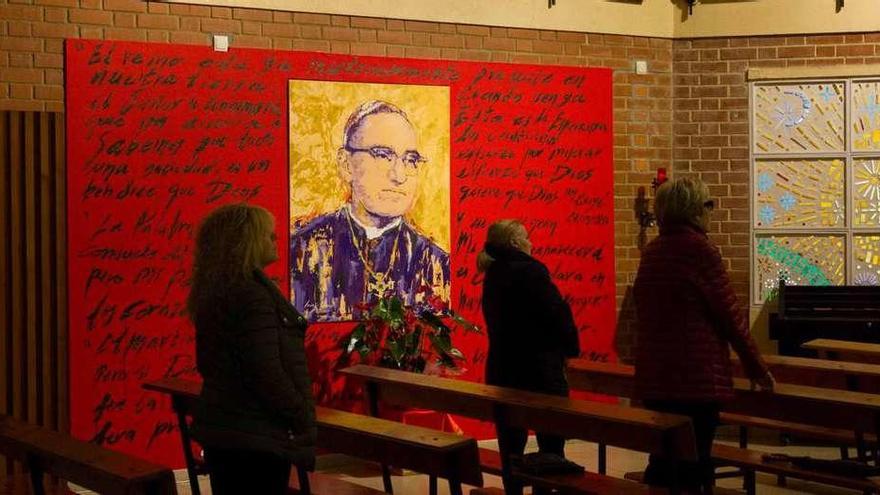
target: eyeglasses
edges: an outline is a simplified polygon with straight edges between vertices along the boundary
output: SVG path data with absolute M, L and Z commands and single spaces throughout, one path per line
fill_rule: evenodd
M 368 148 L 356 148 L 346 145 L 344 149 L 352 153 L 362 152 L 367 153 L 373 158 L 384 160 L 390 164 L 398 159 L 413 172 L 418 168 L 420 164 L 425 163 L 427 159 L 416 151 L 408 151 L 400 155 L 391 148 L 383 146 L 375 146 Z
M 709 200 L 703 203 L 704 210 L 705 209 L 709 211 L 710 211 L 714 210 L 715 204 L 714 200 Z

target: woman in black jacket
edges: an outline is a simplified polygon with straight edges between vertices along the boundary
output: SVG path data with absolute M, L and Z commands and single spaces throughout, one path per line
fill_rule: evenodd
M 477 257 L 478 270 L 484 273 L 482 307 L 489 337 L 489 347 L 486 365 L 486 384 L 496 385 L 562 396 L 567 396 L 569 391 L 565 373 L 565 362 L 567 358 L 578 356 L 580 352 L 578 334 L 571 310 L 552 281 L 548 270 L 541 262 L 530 256 L 532 246 L 525 227 L 517 220 L 499 220 L 488 228 L 486 245 Z M 527 439 L 527 431 L 519 428 L 496 428 L 500 450 L 504 456 L 522 456 Z M 564 439 L 558 436 L 537 432 L 539 452 L 564 456 Z M 512 487 L 505 483 L 506 493 L 521 493 L 521 487 Z
M 188 306 L 196 331 L 197 367 L 204 380 L 199 409 L 194 414 L 193 435 L 203 445 L 213 493 L 217 495 L 250 493 L 281 494 L 286 492 L 292 463 L 307 470 L 313 468 L 316 430 L 314 406 L 304 347 L 306 321 L 290 304 L 274 283 L 267 278 L 262 268 L 277 260 L 274 218 L 266 209 L 244 204 L 232 204 L 217 208 L 204 219 L 197 234 L 192 284 Z

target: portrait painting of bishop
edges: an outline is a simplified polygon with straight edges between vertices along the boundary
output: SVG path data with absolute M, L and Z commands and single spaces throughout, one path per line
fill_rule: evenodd
M 426 307 L 435 297 L 448 303 L 450 295 L 449 238 L 449 91 L 447 87 L 293 80 L 289 81 L 290 140 L 290 275 L 292 304 L 312 323 L 357 320 L 366 303 L 397 294 L 407 306 Z

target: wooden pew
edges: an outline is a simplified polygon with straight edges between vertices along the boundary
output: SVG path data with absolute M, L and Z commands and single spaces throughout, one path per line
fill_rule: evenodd
M 871 364 L 880 364 L 880 344 L 828 339 L 815 339 L 802 344 L 803 348 L 817 351 L 821 359 L 837 360 Z
M 763 355 L 764 360 L 774 375 L 777 381 L 796 384 L 880 394 L 880 365 L 822 359 L 775 355 Z M 738 359 L 734 357 L 733 361 L 735 376 L 746 377 Z
M 317 407 L 318 447 L 331 451 L 412 470 L 448 480 L 451 494 L 462 494 L 462 483 L 477 486 L 483 486 L 482 474 L 479 468 L 479 455 L 475 439 L 462 436 L 322 407 Z M 185 451 L 189 450 L 187 418 L 197 403 L 201 389 L 200 383 L 175 379 L 167 379 L 144 384 L 144 388 L 169 395 L 178 418 L 184 421 L 180 424 Z M 341 480 L 316 473 L 309 477 L 300 472 L 299 485 L 293 486 L 305 493 L 309 492 L 333 494 L 362 493 L 377 493 L 376 491 L 359 485 L 347 484 Z M 394 490 L 388 479 L 385 489 L 389 494 Z M 309 486 L 301 486 L 311 478 Z
M 0 453 L 20 461 L 25 465 L 30 474 L 33 494 L 45 493 L 43 483 L 44 474 L 58 477 L 102 494 L 113 495 L 174 495 L 176 491 L 173 472 L 166 467 L 120 453 L 114 452 L 93 444 L 75 439 L 67 435 L 29 424 L 0 414 Z
M 771 312 L 769 320 L 769 332 L 771 339 L 779 340 L 779 353 L 786 355 L 805 355 L 800 345 L 812 339 L 825 338 L 880 343 L 880 336 L 877 332 L 880 327 L 880 286 L 807 286 L 787 285 L 781 280 L 778 295 L 778 311 Z
M 688 418 L 622 406 L 575 400 L 567 398 L 457 380 L 448 379 L 362 365 L 357 365 L 340 371 L 345 375 L 364 383 L 367 396 L 373 408 L 380 402 L 384 404 L 428 408 L 481 420 L 497 422 L 594 442 L 601 442 L 637 451 L 662 454 L 670 458 L 696 460 L 696 449 L 692 426 Z M 669 493 L 665 490 L 591 473 L 584 476 L 528 476 L 515 470 L 496 452 L 482 449 L 480 453 L 481 466 L 487 472 L 517 479 L 526 483 L 579 493 Z
M 773 393 L 752 391 L 747 380 L 734 378 L 735 399 L 726 405 L 722 413 L 722 422 L 728 421 L 731 416 L 753 416 L 784 423 L 790 423 L 850 431 L 854 434 L 876 434 L 880 425 L 880 395 L 842 390 L 833 390 L 792 384 L 778 383 Z M 713 449 L 713 457 L 722 465 L 731 465 L 743 468 L 748 471 L 754 470 L 803 479 L 871 492 L 880 492 L 880 486 L 867 479 L 839 477 L 795 468 L 790 465 L 763 461 L 760 453 L 741 448 L 717 445 Z M 583 360 L 570 360 L 568 368 L 568 377 L 571 388 L 620 397 L 633 397 L 634 385 L 634 367 L 620 364 L 595 363 Z M 746 472 L 746 488 L 749 493 L 754 493 L 754 476 Z

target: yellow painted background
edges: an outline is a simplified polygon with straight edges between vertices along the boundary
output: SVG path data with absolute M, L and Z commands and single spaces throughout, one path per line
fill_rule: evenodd
M 289 84 L 290 140 L 290 224 L 292 230 L 298 221 L 305 222 L 319 215 L 336 210 L 349 199 L 349 186 L 340 179 L 336 162 L 337 151 L 342 144 L 343 129 L 348 116 L 363 102 L 376 99 L 384 100 L 401 108 L 414 126 L 419 140 L 419 151 L 429 160 L 419 171 L 420 182 L 416 201 L 406 220 L 448 252 L 450 248 L 450 192 L 449 87 L 439 86 L 378 84 L 320 81 L 291 80 Z

